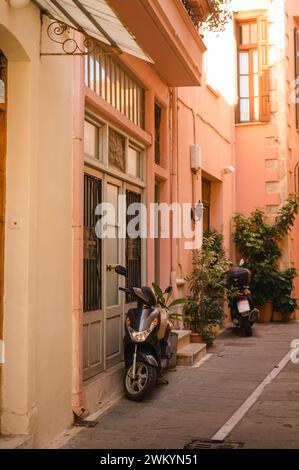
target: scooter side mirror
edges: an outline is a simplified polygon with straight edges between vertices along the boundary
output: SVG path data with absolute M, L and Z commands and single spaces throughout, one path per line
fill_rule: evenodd
M 116 273 L 125 277 L 127 277 L 127 272 L 126 268 L 120 265 L 118 265 L 115 267 L 115 271 Z
M 172 293 L 172 286 L 168 286 L 165 290 L 165 293 L 168 294 Z

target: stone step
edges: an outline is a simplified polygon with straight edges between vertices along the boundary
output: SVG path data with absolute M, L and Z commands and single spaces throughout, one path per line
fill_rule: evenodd
M 171 330 L 178 335 L 177 351 L 179 351 L 186 346 L 190 344 L 190 335 L 191 331 L 189 330 Z
M 0 435 L 0 450 L 19 449 L 32 449 L 33 447 L 33 436 L 25 436 L 21 435 L 21 436 L 17 435 L 13 436 L 14 435 L 5 435 L 7 436 Z
M 202 343 L 190 343 L 190 344 L 184 347 L 178 351 L 177 356 L 177 365 L 180 366 L 192 366 L 195 364 L 206 355 L 207 351 L 206 346 L 206 344 Z

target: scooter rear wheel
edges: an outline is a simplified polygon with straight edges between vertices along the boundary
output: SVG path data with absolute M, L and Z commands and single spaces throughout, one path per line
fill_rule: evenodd
M 250 337 L 252 336 L 252 324 L 250 320 L 248 319 L 250 318 L 245 318 L 244 321 L 244 326 L 245 336 Z
M 135 379 L 133 379 L 133 364 L 126 370 L 124 378 L 124 387 L 126 396 L 131 400 L 138 401 L 142 400 L 151 393 L 155 386 L 157 381 L 157 369 L 154 367 L 142 361 L 138 361 L 136 364 L 136 372 Z

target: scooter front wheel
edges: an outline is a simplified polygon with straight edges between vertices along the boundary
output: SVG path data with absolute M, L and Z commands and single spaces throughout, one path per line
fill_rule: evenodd
M 126 396 L 131 400 L 138 401 L 142 400 L 151 393 L 155 386 L 157 381 L 157 369 L 154 367 L 142 361 L 138 361 L 136 364 L 136 369 L 135 378 L 133 378 L 133 364 L 126 370 L 124 380 L 124 387 Z

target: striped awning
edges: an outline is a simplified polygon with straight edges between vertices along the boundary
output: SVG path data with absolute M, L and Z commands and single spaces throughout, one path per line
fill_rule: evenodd
M 64 23 L 88 36 L 95 38 L 103 43 L 113 47 L 149 62 L 153 60 L 140 48 L 135 39 L 121 22 L 106 0 L 30 0 L 43 12 L 57 21 Z

